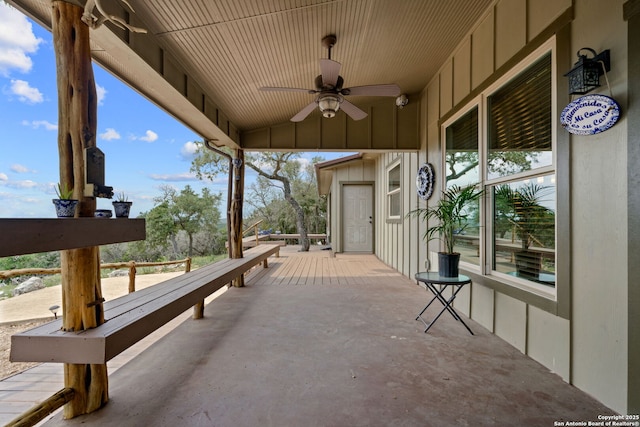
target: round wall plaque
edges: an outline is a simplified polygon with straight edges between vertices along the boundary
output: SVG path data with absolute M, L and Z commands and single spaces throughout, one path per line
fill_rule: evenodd
M 607 96 L 601 95 L 586 95 L 575 100 L 567 105 L 563 110 L 560 117 L 561 123 L 564 128 L 571 133 L 578 135 L 591 135 L 606 131 L 610 128 L 618 121 L 620 114 L 620 108 L 617 102 L 613 99 Z
M 416 181 L 417 193 L 420 198 L 424 200 L 428 199 L 432 196 L 434 188 L 435 180 L 435 175 L 433 167 L 430 163 L 425 163 L 419 169 L 416 177 Z

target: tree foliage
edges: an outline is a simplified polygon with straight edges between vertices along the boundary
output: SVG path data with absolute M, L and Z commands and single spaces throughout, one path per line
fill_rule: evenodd
M 300 243 L 304 252 L 309 249 L 310 243 L 307 235 L 311 225 L 318 226 L 317 216 L 322 214 L 323 209 L 319 205 L 315 180 L 315 175 L 305 168 L 299 160 L 302 156 L 298 153 L 284 152 L 260 152 L 245 154 L 245 164 L 259 175 L 256 183 L 248 187 L 251 192 L 251 197 L 245 197 L 245 201 L 254 209 L 254 217 L 260 216 L 264 220 L 263 227 L 273 227 L 283 232 L 288 231 L 291 223 L 295 224 L 295 228 L 300 235 Z M 199 178 L 212 180 L 221 174 L 228 173 L 228 160 L 207 149 L 201 144 L 191 168 Z M 286 209 L 281 204 L 280 193 L 288 205 Z M 312 222 L 308 219 L 313 216 Z
M 215 242 L 220 240 L 220 214 L 219 205 L 221 198 L 221 194 L 213 194 L 209 189 L 204 188 L 200 196 L 188 185 L 180 191 L 170 186 L 166 185 L 161 188 L 162 194 L 154 200 L 158 204 L 143 216 L 147 219 L 147 240 L 150 245 L 166 248 L 171 244 L 175 257 L 181 253 L 178 243 L 180 232 L 185 234 L 187 241 L 187 256 L 191 257 L 195 251 L 201 254 L 208 254 L 214 252 Z

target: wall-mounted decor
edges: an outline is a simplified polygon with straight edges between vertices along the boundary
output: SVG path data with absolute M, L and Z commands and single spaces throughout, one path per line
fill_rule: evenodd
M 572 134 L 581 135 L 591 135 L 606 131 L 610 128 L 618 121 L 620 114 L 620 109 L 619 105 L 613 98 L 602 95 L 586 95 L 575 100 L 568 104 L 563 110 L 560 117 L 561 123 L 564 128 Z
M 610 51 L 606 50 L 598 54 L 592 48 L 582 48 L 577 52 L 578 60 L 570 71 L 565 74 L 569 81 L 569 94 L 583 95 L 601 86 L 599 79 L 604 74 L 606 78 L 606 72 L 610 71 Z M 581 53 L 582 51 L 589 51 L 592 55 L 591 59 Z
M 434 188 L 435 180 L 435 173 L 433 167 L 430 163 L 425 163 L 419 169 L 416 177 L 416 181 L 417 193 L 420 198 L 424 200 L 428 199 L 432 196 Z

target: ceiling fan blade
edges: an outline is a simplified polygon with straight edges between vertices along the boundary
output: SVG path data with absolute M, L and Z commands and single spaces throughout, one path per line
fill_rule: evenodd
M 328 86 L 335 87 L 337 83 L 341 67 L 341 64 L 335 61 L 328 59 L 320 59 L 320 66 L 323 83 L 323 85 Z
M 341 109 L 354 120 L 360 120 L 365 118 L 368 114 L 345 99 L 341 104 Z
M 262 91 L 278 91 L 297 92 L 312 93 L 316 93 L 316 91 L 311 89 L 294 88 L 282 87 L 262 87 L 257 90 Z
M 401 90 L 399 86 L 395 84 L 383 84 L 381 85 L 375 85 L 361 86 L 343 89 L 343 94 L 347 95 L 366 96 L 385 96 L 396 97 L 401 94 Z
M 317 104 L 315 101 L 314 101 L 305 107 L 294 116 L 290 119 L 290 121 L 295 122 L 299 122 L 303 120 L 316 108 Z

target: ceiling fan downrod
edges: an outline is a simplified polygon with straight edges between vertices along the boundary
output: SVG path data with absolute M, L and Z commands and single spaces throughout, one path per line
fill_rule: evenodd
M 328 59 L 331 59 L 331 51 L 334 46 L 336 43 L 337 39 L 336 35 L 333 34 L 325 36 L 322 40 L 322 44 L 328 51 Z

